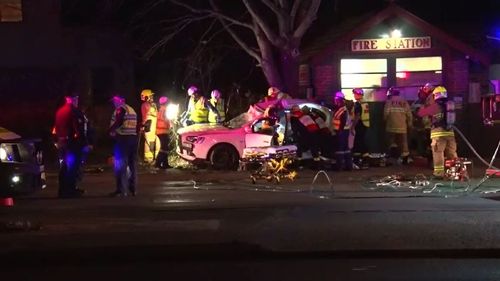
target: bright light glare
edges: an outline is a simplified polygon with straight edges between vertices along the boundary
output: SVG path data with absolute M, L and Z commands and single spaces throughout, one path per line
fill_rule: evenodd
M 13 183 L 18 183 L 20 181 L 20 177 L 18 176 L 13 176 L 11 179 Z
M 400 30 L 398 29 L 394 29 L 391 33 L 391 37 L 394 38 L 398 38 L 402 37 L 402 34 Z
M 166 114 L 166 118 L 169 120 L 174 120 L 178 117 L 179 109 L 179 105 L 177 104 L 169 104 L 167 105 Z
M 382 33 L 381 38 L 387 39 L 385 38 L 389 38 L 389 34 L 383 34 Z
M 0 160 L 3 161 L 7 159 L 7 151 L 3 148 L 0 147 Z

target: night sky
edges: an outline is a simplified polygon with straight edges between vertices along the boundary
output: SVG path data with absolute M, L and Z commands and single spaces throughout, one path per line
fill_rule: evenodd
M 123 5 L 118 7 L 102 6 L 105 1 L 73 0 L 66 0 L 63 7 L 64 13 L 63 21 L 68 25 L 95 24 L 115 25 L 123 30 L 131 39 L 138 60 L 137 71 L 137 83 L 139 87 L 146 86 L 166 91 L 170 89 L 182 90 L 189 84 L 197 82 L 187 80 L 186 59 L 190 57 L 198 44 L 200 36 L 206 29 L 208 22 L 195 23 L 175 37 L 165 48 L 161 49 L 152 57 L 146 60 L 142 58 L 144 51 L 161 37 L 162 30 L 158 22 L 164 18 L 183 15 L 184 9 L 166 4 L 158 6 L 145 16 L 138 16 L 149 1 L 123 1 Z M 486 35 L 500 37 L 500 0 L 469 1 L 465 0 L 399 0 L 395 2 L 412 13 L 466 42 L 476 47 L 488 47 L 493 42 L 488 42 Z M 205 51 L 213 53 L 219 53 L 222 59 L 213 79 L 213 84 L 220 88 L 230 88 L 234 82 L 245 88 L 261 89 L 266 87 L 265 79 L 253 60 L 237 46 L 227 34 L 221 33 Z M 303 47 L 332 27 L 354 17 L 359 17 L 381 10 L 388 5 L 388 0 L 323 0 L 316 20 L 304 39 Z M 237 14 L 237 1 L 231 1 L 229 5 L 233 5 L 233 15 Z M 185 2 L 206 5 L 207 1 L 191 0 Z M 227 1 L 217 1 L 223 5 L 228 5 Z

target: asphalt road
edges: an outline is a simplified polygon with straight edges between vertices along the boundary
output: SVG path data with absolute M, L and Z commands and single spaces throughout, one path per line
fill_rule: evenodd
M 83 199 L 56 199 L 56 174 L 50 174 L 48 189 L 35 195 L 15 200 L 15 207 L 0 207 L 0 244 L 0 257 L 10 268 L 7 272 L 19 277 L 23 273 L 50 277 L 55 269 L 68 274 L 101 272 L 104 267 L 109 276 L 123 275 L 129 277 L 145 272 L 160 274 L 159 268 L 167 270 L 174 276 L 201 277 L 204 271 L 211 280 L 219 280 L 242 273 L 242 280 L 284 280 L 280 276 L 290 280 L 317 280 L 342 276 L 342 280 L 405 280 L 498 280 L 497 260 L 500 256 L 500 205 L 494 192 L 500 185 L 497 181 L 488 182 L 488 187 L 481 190 L 493 193 L 467 193 L 459 183 L 449 187 L 440 187 L 429 193 L 435 182 L 425 187 L 390 187 L 367 184 L 368 180 L 402 172 L 412 177 L 422 170 L 393 167 L 363 171 L 319 174 L 314 183 L 315 171 L 301 171 L 295 182 L 285 181 L 278 185 L 264 181 L 252 185 L 247 172 L 191 171 L 172 170 L 155 173 L 145 170 L 140 173 L 140 189 L 137 197 L 110 198 L 106 195 L 114 189 L 114 179 L 110 171 L 87 173 L 81 185 L 87 192 Z

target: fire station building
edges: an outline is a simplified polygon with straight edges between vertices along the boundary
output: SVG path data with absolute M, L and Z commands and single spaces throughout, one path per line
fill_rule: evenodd
M 346 24 L 350 29 L 340 26 L 305 49 L 299 72 L 299 85 L 301 93 L 306 96 L 329 102 L 333 93 L 340 90 L 345 94 L 347 99 L 353 99 L 352 89 L 356 87 L 363 88 L 366 100 L 370 103 L 372 129 L 371 136 L 372 150 L 379 151 L 383 150 L 383 140 L 384 130 L 382 113 L 388 87 L 398 87 L 402 96 L 410 102 L 417 99 L 418 88 L 429 82 L 434 85 L 444 85 L 447 89 L 450 98 L 454 100 L 458 109 L 459 125 L 466 125 L 462 122 L 464 114 L 475 116 L 467 119 L 467 123 L 478 121 L 478 127 L 481 122 L 480 102 L 481 94 L 493 92 L 488 75 L 490 60 L 486 54 L 468 45 L 395 4 L 391 3 L 388 7 L 370 17 Z M 474 134 L 473 129 L 465 128 L 467 135 Z M 471 103 L 475 105 L 471 107 L 463 106 Z

